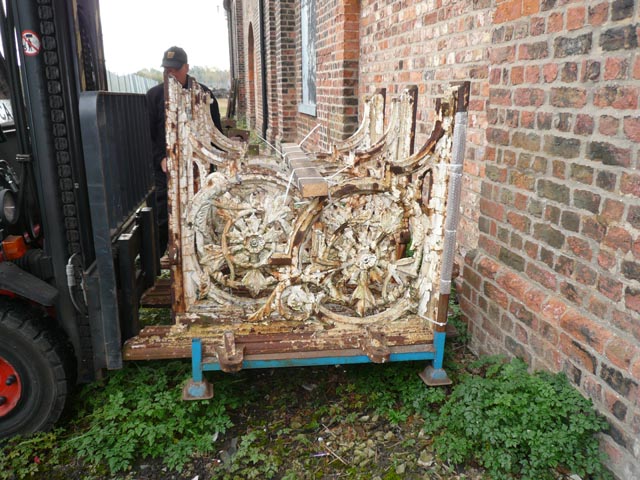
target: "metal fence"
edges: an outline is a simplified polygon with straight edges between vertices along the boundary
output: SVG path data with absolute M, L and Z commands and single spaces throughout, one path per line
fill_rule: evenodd
M 114 92 L 142 93 L 146 93 L 150 88 L 159 83 L 157 81 L 134 74 L 124 75 L 118 75 L 112 72 L 107 72 L 107 76 L 109 91 Z

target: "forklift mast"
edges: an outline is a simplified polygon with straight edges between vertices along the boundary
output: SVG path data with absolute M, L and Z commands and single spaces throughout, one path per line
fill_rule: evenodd
M 91 381 L 101 368 L 120 368 L 122 364 L 121 346 L 125 339 L 137 333 L 138 301 L 143 290 L 151 285 L 159 269 L 153 213 L 154 189 L 146 98 L 141 94 L 109 93 L 103 51 L 98 0 L 9 0 L 0 13 L 5 58 L 3 64 L 10 90 L 13 113 L 18 156 L 6 160 L 23 173 L 18 206 L 25 232 L 14 232 L 24 237 L 28 248 L 39 251 L 38 265 L 44 265 L 43 272 L 26 271 L 28 276 L 19 288 L 14 285 L 17 277 L 10 272 L 3 276 L 0 262 L 0 289 L 27 301 L 48 307 L 48 320 L 63 331 L 72 348 L 80 382 Z M 52 306 L 48 305 L 37 295 L 43 281 L 54 289 Z M 0 156 L 5 158 L 7 150 L 0 145 Z M 11 229 L 4 227 L 2 240 Z

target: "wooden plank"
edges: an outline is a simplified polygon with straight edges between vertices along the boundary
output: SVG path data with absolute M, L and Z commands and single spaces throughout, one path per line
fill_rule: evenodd
M 149 308 L 169 308 L 171 305 L 171 284 L 170 279 L 167 278 L 157 279 L 157 280 L 154 286 L 147 290 L 143 295 L 140 302 L 141 306 Z

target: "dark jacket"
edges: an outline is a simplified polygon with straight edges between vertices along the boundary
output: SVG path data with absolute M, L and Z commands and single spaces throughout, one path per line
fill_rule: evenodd
M 166 155 L 165 109 L 164 88 L 164 84 L 162 83 L 150 88 L 146 94 L 149 112 L 152 146 L 153 161 L 155 174 L 164 177 L 165 175 L 160 166 L 162 160 Z M 209 88 L 203 84 L 199 84 L 205 92 L 209 93 L 212 99 L 210 106 L 211 117 L 218 130 L 222 131 L 218 102 Z M 192 81 L 196 81 L 191 77 L 187 75 L 187 87 Z

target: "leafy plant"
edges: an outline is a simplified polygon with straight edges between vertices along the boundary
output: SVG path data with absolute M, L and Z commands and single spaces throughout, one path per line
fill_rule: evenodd
M 224 475 L 224 479 L 269 479 L 274 478 L 278 471 L 281 460 L 269 454 L 264 445 L 270 443 L 265 430 L 254 430 L 242 436 L 238 444 L 236 438 L 232 443 L 231 454 L 227 453 L 222 455 L 223 467 L 226 471 Z
M 64 446 L 91 463 L 105 463 L 112 473 L 129 469 L 137 458 L 162 458 L 166 466 L 173 470 L 181 471 L 194 453 L 207 453 L 214 449 L 215 438 L 233 424 L 226 412 L 226 407 L 235 408 L 238 404 L 237 397 L 229 395 L 228 382 L 216 383 L 216 394 L 213 399 L 195 402 L 183 402 L 180 397 L 179 382 L 189 375 L 189 364 L 180 362 L 165 362 L 161 364 L 131 365 L 110 375 L 103 385 L 95 384 L 85 389 L 80 400 L 80 407 L 86 414 L 84 418 L 86 433 L 68 439 Z
M 59 440 L 60 430 L 56 430 L 51 432 L 37 434 L 28 438 L 18 436 L 6 441 L 1 447 L 0 464 L 0 479 L 5 480 L 16 478 L 19 479 L 31 478 L 42 470 L 44 465 L 53 464 L 59 462 L 58 452 L 55 447 Z
M 110 373 L 106 379 L 83 388 L 70 410 L 74 410 L 75 419 L 66 430 L 60 429 L 50 433 L 39 433 L 27 438 L 16 437 L 2 446 L 0 458 L 0 479 L 27 478 L 38 472 L 50 471 L 70 459 L 76 459 L 90 470 L 117 472 L 131 469 L 135 462 L 147 458 L 160 458 L 168 469 L 181 471 L 194 455 L 214 451 L 216 437 L 233 425 L 226 410 L 236 408 L 243 397 L 232 394 L 230 376 L 216 383 L 215 398 L 205 401 L 185 402 L 180 399 L 180 385 L 190 374 L 189 364 L 181 362 L 164 362 L 160 363 L 129 364 L 122 370 Z
M 539 480 L 555 478 L 551 470 L 561 466 L 583 477 L 587 475 L 597 478 L 607 478 L 595 434 L 604 430 L 608 424 L 596 414 L 590 401 L 581 396 L 569 383 L 564 375 L 545 372 L 528 373 L 526 364 L 517 358 L 506 364 L 499 358 L 490 358 L 481 366 L 486 369 L 486 377 L 470 375 L 455 387 L 430 429 L 437 434 L 434 444 L 440 457 L 454 464 L 475 461 L 484 467 L 494 480 L 513 478 Z

